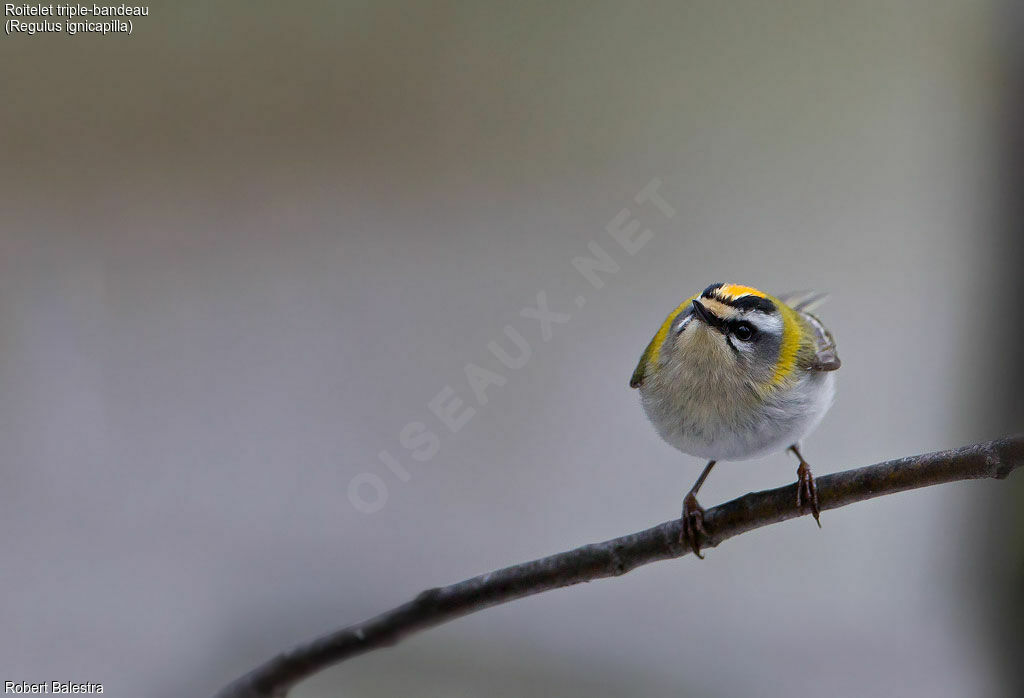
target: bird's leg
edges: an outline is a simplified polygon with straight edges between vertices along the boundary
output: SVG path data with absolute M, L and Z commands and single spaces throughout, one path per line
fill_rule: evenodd
M 703 523 L 704 510 L 696 500 L 696 494 L 717 461 L 711 460 L 707 465 L 698 479 L 684 499 L 681 518 L 682 528 L 680 535 L 680 542 L 685 542 L 698 557 L 704 559 L 700 551 L 699 536 L 706 535 Z
M 797 489 L 797 506 L 801 511 L 809 504 L 815 521 L 821 528 L 819 502 L 815 480 L 808 464 L 794 443 L 789 449 L 798 457 L 800 464 L 797 471 L 798 478 Z

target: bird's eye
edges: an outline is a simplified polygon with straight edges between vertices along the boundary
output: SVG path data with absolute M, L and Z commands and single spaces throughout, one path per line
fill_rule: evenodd
M 748 341 L 754 337 L 755 329 L 750 323 L 742 322 L 735 326 L 733 333 L 737 339 L 744 341 Z

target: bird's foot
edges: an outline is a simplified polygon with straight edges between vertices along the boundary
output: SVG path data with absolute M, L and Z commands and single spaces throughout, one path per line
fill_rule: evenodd
M 808 464 L 802 460 L 797 472 L 798 476 L 797 491 L 797 506 L 802 511 L 809 506 L 816 522 L 821 528 L 819 502 L 815 480 Z
M 704 517 L 704 509 L 699 505 L 693 492 L 689 492 L 684 500 L 681 519 L 682 527 L 679 541 L 686 544 L 699 558 L 704 559 L 700 551 L 700 536 L 707 536 L 703 523 Z

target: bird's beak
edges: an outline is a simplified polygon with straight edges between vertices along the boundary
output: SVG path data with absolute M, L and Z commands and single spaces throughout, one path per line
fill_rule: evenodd
M 694 299 L 692 302 L 693 307 L 696 314 L 700 320 L 710 327 L 717 328 L 721 326 L 722 321 L 710 311 L 698 300 Z

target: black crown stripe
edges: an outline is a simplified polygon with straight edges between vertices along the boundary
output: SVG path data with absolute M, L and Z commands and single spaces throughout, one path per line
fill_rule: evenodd
M 751 295 L 747 295 L 735 299 L 719 298 L 716 299 L 732 307 L 742 310 L 757 310 L 769 314 L 776 312 L 775 304 L 769 299 Z
M 709 285 L 701 294 L 701 298 L 709 298 L 713 297 L 714 292 L 726 284 L 720 282 L 713 284 Z

